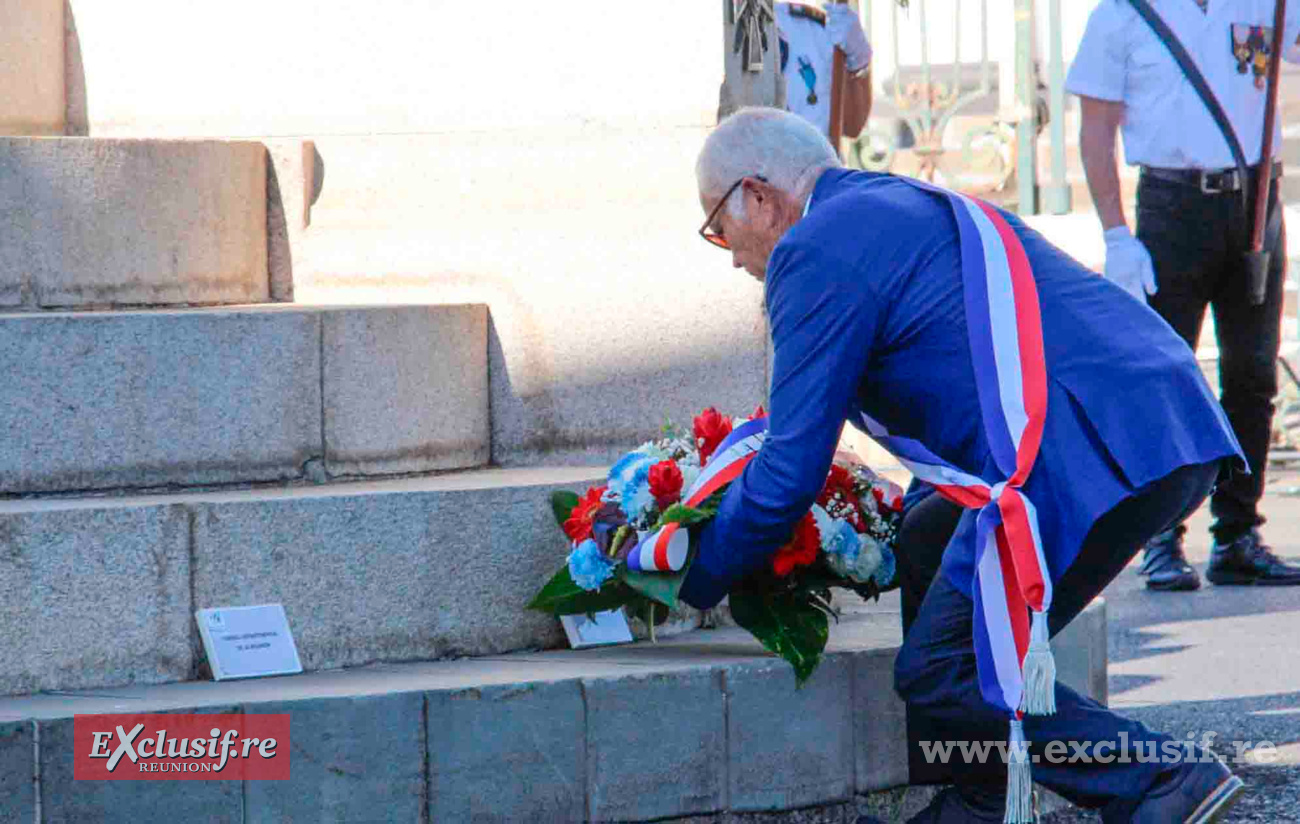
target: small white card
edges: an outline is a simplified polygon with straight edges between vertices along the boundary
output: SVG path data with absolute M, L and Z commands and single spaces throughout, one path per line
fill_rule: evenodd
M 296 673 L 303 671 L 283 606 L 278 604 L 256 606 L 203 609 L 197 610 L 195 615 L 214 680 L 221 680 Z
M 572 648 L 632 642 L 633 638 L 626 617 L 621 609 L 593 613 L 594 620 L 583 614 L 561 616 L 561 621 Z

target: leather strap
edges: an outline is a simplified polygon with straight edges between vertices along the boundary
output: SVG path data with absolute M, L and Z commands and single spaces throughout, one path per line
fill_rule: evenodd
M 1197 188 L 1204 194 L 1210 195 L 1236 192 L 1248 185 L 1248 181 L 1258 173 L 1258 166 L 1250 167 L 1250 177 L 1244 181 L 1237 168 L 1209 170 L 1195 169 L 1180 169 L 1142 166 L 1142 174 L 1147 177 Z M 1270 180 L 1275 180 L 1282 176 L 1282 163 L 1275 161 L 1271 166 Z

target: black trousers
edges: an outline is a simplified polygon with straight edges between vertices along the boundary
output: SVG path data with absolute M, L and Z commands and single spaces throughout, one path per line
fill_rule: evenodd
M 1227 543 L 1265 521 L 1259 513 L 1277 389 L 1277 366 L 1285 268 L 1284 230 L 1277 195 L 1280 179 L 1272 185 L 1264 244 L 1272 253 L 1264 304 L 1252 306 L 1243 254 L 1249 247 L 1251 214 L 1245 213 L 1240 192 L 1203 194 L 1198 186 L 1158 179 L 1144 173 L 1138 182 L 1137 235 L 1152 256 L 1158 290 L 1148 303 L 1195 351 L 1207 306 L 1213 311 L 1219 353 L 1220 400 L 1247 459 L 1251 474 L 1236 472 L 1216 489 L 1211 501 L 1214 537 Z M 1256 175 L 1252 172 L 1249 191 L 1254 191 Z
M 925 748 L 937 741 L 974 742 L 1006 739 L 1008 716 L 984 702 L 979 688 L 972 635 L 974 602 L 938 572 L 940 561 L 963 510 L 935 493 L 912 508 L 902 521 L 897 554 L 903 605 L 904 641 L 895 664 L 895 689 L 907 704 L 910 782 L 914 784 L 954 782 L 966 796 L 986 799 L 991 806 L 999 806 L 1006 783 L 1006 766 L 999 758 L 975 763 L 958 758 L 938 762 L 927 756 Z M 1035 779 L 1083 807 L 1104 808 L 1104 821 L 1122 820 L 1162 772 L 1177 764 L 1144 762 L 1133 755 L 1141 744 L 1156 752 L 1170 738 L 1120 716 L 1060 683 L 1056 684 L 1057 715 L 1024 717 L 1031 757 L 1041 755 L 1050 742 L 1114 742 L 1130 763 L 1034 763 Z M 1185 519 L 1204 501 L 1219 474 L 1220 461 L 1183 467 L 1142 489 L 1099 518 L 1087 534 L 1076 560 L 1056 583 L 1048 621 L 1051 636 L 1059 632 L 1115 578 L 1150 537 Z

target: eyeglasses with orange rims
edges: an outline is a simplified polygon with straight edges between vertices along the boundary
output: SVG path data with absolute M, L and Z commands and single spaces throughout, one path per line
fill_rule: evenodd
M 754 175 L 740 178 L 733 183 L 711 211 L 699 231 L 700 236 L 709 243 L 719 248 L 727 250 L 731 248 L 728 240 L 723 233 L 713 231 L 711 227 L 714 220 L 720 210 L 734 192 L 744 181 L 748 177 L 752 177 L 765 183 L 767 182 L 766 178 L 760 175 Z

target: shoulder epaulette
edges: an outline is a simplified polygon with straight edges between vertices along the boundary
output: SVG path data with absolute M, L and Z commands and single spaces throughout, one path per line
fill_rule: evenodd
M 825 26 L 827 17 L 825 11 L 815 6 L 798 3 L 790 3 L 789 8 L 791 17 L 796 18 L 801 18 L 810 20 L 820 25 Z

